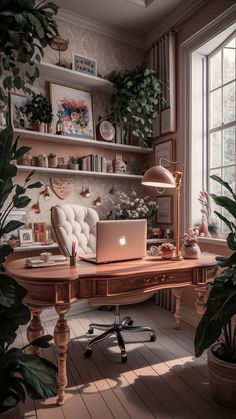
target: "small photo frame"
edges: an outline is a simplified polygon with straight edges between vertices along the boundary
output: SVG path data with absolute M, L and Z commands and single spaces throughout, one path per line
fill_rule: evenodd
M 14 93 L 10 93 L 10 113 L 11 123 L 14 129 L 27 129 L 28 125 L 28 121 L 25 111 L 26 113 L 26 106 L 29 101 L 30 101 L 29 97 L 22 95 Z
M 97 61 L 93 59 L 86 57 L 76 53 L 73 53 L 72 58 L 72 69 L 75 71 L 83 73 L 88 75 L 97 76 Z
M 52 112 L 54 116 L 52 124 L 53 132 L 56 132 L 56 124 L 59 117 L 63 123 L 63 130 L 65 135 L 79 137 L 86 139 L 94 139 L 94 129 L 92 105 L 92 96 L 90 92 L 85 91 L 56 84 L 51 82 L 50 85 L 50 97 L 52 108 Z
M 154 164 L 156 165 L 160 164 L 160 159 L 164 159 L 171 161 L 175 161 L 175 140 L 171 139 L 167 140 L 165 140 L 154 145 Z M 175 170 L 174 169 L 174 164 L 168 162 L 164 160 L 161 163 L 162 166 L 171 171 Z
M 47 223 L 45 222 L 33 222 L 29 225 L 33 233 L 34 241 L 37 242 L 44 242 L 46 238 L 46 231 Z
M 158 196 L 156 200 L 157 206 L 157 223 L 162 224 L 173 224 L 173 196 L 169 195 L 171 196 Z
M 33 243 L 33 233 L 32 229 L 20 229 L 19 231 L 19 235 L 20 245 L 26 244 L 30 244 Z

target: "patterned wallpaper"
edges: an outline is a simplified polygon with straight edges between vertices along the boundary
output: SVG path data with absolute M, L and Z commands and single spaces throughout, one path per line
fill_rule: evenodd
M 61 35 L 69 40 L 69 47 L 67 51 L 61 53 L 61 60 L 68 67 L 72 60 L 72 53 L 76 52 L 80 54 L 97 60 L 98 71 L 103 77 L 113 70 L 120 70 L 129 68 L 133 68 L 144 61 L 144 51 L 102 35 L 81 28 L 75 25 L 58 20 L 59 30 Z M 40 197 L 41 209 L 43 210 L 37 216 L 32 210 L 30 206 L 27 210 L 27 215 L 28 221 L 43 221 L 50 222 L 50 207 L 58 203 L 65 202 L 77 203 L 82 205 L 89 206 L 97 209 L 100 217 L 104 219 L 112 207 L 114 195 L 109 195 L 109 191 L 113 185 L 118 190 L 123 191 L 129 194 L 135 189 L 138 194 L 142 195 L 142 189 L 140 180 L 119 179 L 79 176 L 74 178 L 74 187 L 72 192 L 63 202 L 53 192 L 49 201 L 45 201 Z M 104 114 L 104 110 L 109 104 L 109 95 L 99 92 L 93 92 L 93 106 L 95 122 L 97 122 L 97 117 Z M 22 144 L 32 145 L 32 150 L 31 154 L 48 153 L 52 151 L 51 146 L 55 150 L 55 143 L 49 144 L 43 142 L 37 145 L 33 142 L 22 140 Z M 58 60 L 58 53 L 49 47 L 45 49 L 44 61 L 55 64 Z M 64 156 L 75 155 L 75 151 L 74 146 L 66 145 L 58 145 L 58 156 L 64 152 Z M 35 84 L 34 89 L 36 91 L 46 92 L 45 82 L 40 78 Z M 83 186 L 90 186 L 91 197 L 86 199 L 79 195 Z M 45 185 L 50 183 L 50 177 L 45 174 L 36 174 L 34 179 L 42 181 Z M 32 199 L 32 204 L 36 202 L 38 197 L 38 190 L 32 190 L 29 195 Z M 93 202 L 97 196 L 101 197 L 102 205 L 99 207 L 94 207 Z M 22 182 L 24 178 L 24 173 L 20 173 L 17 181 Z M 89 149 L 88 154 L 92 151 Z M 139 158 L 141 162 L 141 156 Z

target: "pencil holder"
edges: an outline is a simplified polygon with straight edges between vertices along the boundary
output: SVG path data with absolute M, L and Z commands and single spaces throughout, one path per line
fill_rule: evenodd
M 76 266 L 76 256 L 70 256 L 70 266 Z

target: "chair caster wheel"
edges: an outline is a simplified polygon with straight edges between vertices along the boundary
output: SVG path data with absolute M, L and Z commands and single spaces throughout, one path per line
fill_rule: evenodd
M 156 335 L 150 335 L 150 340 L 151 342 L 155 342 L 156 340 Z
M 88 334 L 93 334 L 94 330 L 95 329 L 92 328 L 88 329 Z
M 128 326 L 132 326 L 134 322 L 132 321 L 134 320 L 130 320 L 128 323 Z
M 85 351 L 87 352 L 84 353 L 85 358 L 90 358 L 92 354 L 92 351 L 93 350 L 89 349 Z
M 122 363 L 126 363 L 127 361 L 127 355 L 123 356 L 121 356 L 121 359 Z

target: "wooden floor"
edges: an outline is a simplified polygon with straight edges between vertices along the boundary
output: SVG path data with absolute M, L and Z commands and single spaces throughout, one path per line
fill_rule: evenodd
M 236 417 L 236 411 L 222 407 L 213 401 L 210 395 L 206 365 L 206 356 L 196 360 L 193 355 L 194 328 L 183 323 L 180 332 L 174 329 L 173 315 L 149 300 L 145 303 L 122 307 L 122 313 L 131 315 L 137 325 L 150 325 L 155 328 L 157 335 L 157 342 L 149 342 L 147 335 L 143 333 L 125 333 L 126 346 L 128 354 L 128 360 L 126 364 L 120 363 L 120 353 L 114 338 L 104 341 L 95 347 L 91 359 L 85 359 L 84 355 L 87 339 L 86 332 L 91 321 L 100 321 L 106 323 L 113 320 L 114 313 L 105 311 L 93 311 L 81 314 L 76 318 L 69 318 L 68 322 L 71 330 L 71 340 L 68 359 L 68 384 L 65 404 L 61 407 L 55 406 L 55 398 L 42 402 L 28 400 L 26 406 L 26 418 L 49 419 L 129 419 L 173 418 L 184 419 L 218 419 L 222 418 L 229 419 Z M 47 357 L 55 362 L 55 346 L 46 351 Z M 26 340 L 25 330 L 23 327 L 17 340 L 19 345 Z M 44 322 L 46 332 L 53 333 L 54 322 Z

